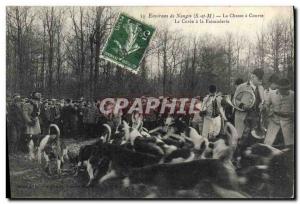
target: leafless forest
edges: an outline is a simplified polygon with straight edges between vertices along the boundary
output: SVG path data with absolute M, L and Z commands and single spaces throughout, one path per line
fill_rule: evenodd
M 264 69 L 267 77 L 274 72 L 278 72 L 292 80 L 294 79 L 294 24 L 293 19 L 281 16 L 267 23 L 258 30 L 252 30 L 256 34 L 256 39 L 249 39 L 245 36 L 225 32 L 222 37 L 218 37 L 211 33 L 204 34 L 200 36 L 186 35 L 179 31 L 170 30 L 167 26 L 158 28 L 151 44 L 141 65 L 140 72 L 136 75 L 123 70 L 110 63 L 100 59 L 100 52 L 111 29 L 118 12 L 117 8 L 105 7 L 7 7 L 6 26 L 6 47 L 7 95 L 18 92 L 26 96 L 33 90 L 41 92 L 45 97 L 61 98 L 65 97 L 78 98 L 82 96 L 92 99 L 108 96 L 116 96 L 166 95 L 181 96 L 202 95 L 206 92 L 206 88 L 209 83 L 215 83 L 224 92 L 230 91 L 236 78 L 241 77 L 246 80 L 248 72 L 256 68 Z

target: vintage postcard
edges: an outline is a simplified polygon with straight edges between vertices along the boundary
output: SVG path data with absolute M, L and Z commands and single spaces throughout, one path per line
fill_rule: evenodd
M 294 6 L 251 6 L 245 7 L 223 6 L 180 6 L 153 7 L 149 6 L 120 7 L 98 6 L 6 6 L 6 128 L 7 156 L 7 197 L 13 199 L 235 199 L 295 199 L 295 165 L 295 51 Z

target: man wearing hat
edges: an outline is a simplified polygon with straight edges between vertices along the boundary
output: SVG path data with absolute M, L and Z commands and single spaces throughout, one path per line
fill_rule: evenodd
M 278 82 L 280 79 L 279 75 L 276 73 L 275 73 L 271 75 L 268 80 L 268 88 L 265 89 L 264 93 L 264 97 L 265 101 L 272 95 L 276 94 L 276 92 L 278 88 Z M 273 109 L 270 105 L 268 113 L 264 114 L 263 124 L 266 128 L 268 126 L 269 118 L 273 112 Z
M 269 94 L 269 97 L 267 97 L 265 102 L 265 106 L 270 114 L 270 118 L 264 143 L 269 145 L 273 144 L 277 136 L 280 131 L 282 132 L 285 145 L 294 145 L 294 91 L 290 90 L 290 83 L 288 79 L 285 78 L 278 81 L 278 90 L 273 94 Z
M 203 103 L 200 112 L 200 116 L 204 117 L 203 118 L 203 121 L 202 136 L 208 138 L 212 137 L 219 133 L 221 129 L 221 121 L 222 123 L 221 117 L 226 121 L 227 119 L 225 115 L 225 113 L 221 104 L 222 98 L 217 92 L 217 87 L 214 85 L 210 85 L 208 88 L 209 94 L 203 99 Z
M 259 111 L 262 109 L 264 101 L 264 89 L 262 85 L 262 81 L 263 79 L 264 73 L 262 69 L 255 69 L 250 75 L 249 79 L 248 81 L 237 86 L 235 93 L 233 97 L 233 104 L 237 107 L 235 113 L 235 127 L 237 130 L 239 137 L 242 137 L 243 134 L 245 129 L 245 120 L 251 120 L 257 118 L 258 118 Z
M 36 92 L 32 92 L 30 99 L 31 98 L 28 102 L 23 105 L 23 115 L 25 123 L 25 144 L 27 144 L 29 149 L 29 158 L 30 160 L 35 158 L 34 153 L 34 143 L 37 142 L 38 138 L 37 136 L 41 134 L 40 121 L 39 122 L 40 108 L 40 104 L 41 94 Z

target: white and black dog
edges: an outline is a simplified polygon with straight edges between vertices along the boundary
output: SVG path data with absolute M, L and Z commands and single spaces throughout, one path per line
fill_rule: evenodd
M 293 156 L 293 147 L 288 147 L 284 149 L 280 150 L 272 146 L 260 143 L 258 143 L 249 147 L 243 152 L 241 162 L 241 167 L 238 171 L 240 175 L 242 175 L 247 178 L 244 186 L 242 186 L 248 193 L 255 197 L 268 197 L 285 198 L 293 196 L 294 187 Z
M 209 142 L 208 147 L 205 151 L 203 159 L 204 158 L 223 159 L 223 157 L 224 157 L 228 158 L 226 159 L 227 161 L 232 160 L 233 155 L 236 150 L 238 142 L 238 136 L 236 128 L 229 122 L 226 122 L 224 128 L 224 132 L 219 134 L 219 135 L 214 138 Z M 207 154 L 207 151 L 211 151 L 211 153 L 210 157 L 206 157 L 205 154 Z
M 128 143 L 134 151 L 142 153 L 151 154 L 162 158 L 160 163 L 177 163 L 186 161 L 190 161 L 194 159 L 195 154 L 188 149 L 190 148 L 179 148 L 173 145 L 165 143 L 160 136 L 153 136 L 148 132 L 142 129 L 142 127 L 140 131 L 135 128 L 129 126 L 125 120 L 122 123 L 124 131 L 124 143 Z
M 102 155 L 100 151 L 101 145 L 105 143 L 109 143 L 111 140 L 111 127 L 107 124 L 103 124 L 103 126 L 106 130 L 104 134 L 99 140 L 92 144 L 88 145 L 82 146 L 79 151 L 77 168 L 76 171 L 75 176 L 77 176 L 81 167 L 86 167 L 87 172 L 89 176 L 89 180 L 86 186 L 90 186 L 93 182 L 95 178 L 103 176 L 108 170 L 109 162 L 109 160 Z
M 100 145 L 99 148 L 99 156 L 105 157 L 109 159 L 111 161 L 110 166 L 110 170 L 106 175 L 102 177 L 99 181 L 100 184 L 109 179 L 117 177 L 121 177 L 129 171 L 130 169 L 135 168 L 143 167 L 149 165 L 158 163 L 161 159 L 161 157 L 156 155 L 138 152 L 122 147 L 122 146 L 106 143 L 107 144 Z
M 52 159 L 56 159 L 57 165 L 57 173 L 61 175 L 61 164 L 64 163 L 64 158 L 68 159 L 68 151 L 66 146 L 63 142 L 60 137 L 60 131 L 59 127 L 55 124 L 50 124 L 48 131 L 48 134 L 43 137 L 40 142 L 37 153 L 38 161 L 41 165 L 42 161 L 42 157 L 44 158 L 46 162 L 45 169 L 51 174 L 51 170 L 49 166 L 51 158 Z
M 107 124 L 102 125 L 106 128 L 107 132 L 105 136 L 100 138 L 101 139 L 93 144 L 81 147 L 79 152 L 77 170 L 75 175 L 78 175 L 79 169 L 83 166 L 85 166 L 89 176 L 89 181 L 86 186 L 92 185 L 94 181 L 98 179 L 103 177 L 108 172 L 109 168 L 113 173 L 114 171 L 111 167 L 110 163 L 113 162 L 113 164 L 117 163 L 117 169 L 119 166 L 120 160 L 117 158 L 124 156 L 127 162 L 131 157 L 143 155 L 138 153 L 139 148 L 137 148 L 136 153 L 131 151 L 131 149 L 135 151 L 134 147 L 140 147 L 138 146 L 134 146 L 136 137 L 143 137 L 137 129 L 129 127 L 128 123 L 123 120 L 116 130 L 116 132 L 112 135 L 111 127 Z M 120 152 L 125 155 L 117 156 L 112 152 Z M 111 150 L 108 151 L 107 146 L 110 146 Z M 111 176 L 106 175 L 107 176 L 102 179 L 106 180 L 106 178 Z M 143 159 L 144 157 L 147 161 L 147 155 L 144 155 Z M 128 147 L 131 146 L 131 148 Z
M 225 166 L 222 160 L 212 159 L 205 159 L 201 160 L 196 160 L 188 162 L 179 163 L 173 164 L 156 164 L 149 166 L 134 169 L 130 170 L 127 176 L 123 180 L 123 186 L 128 187 L 132 184 L 145 184 L 159 188 L 158 192 L 165 190 L 170 190 L 193 189 L 198 184 L 202 182 L 208 182 L 216 192 L 222 194 L 219 192 L 230 190 L 238 192 L 233 197 L 244 197 L 239 191 L 240 178 L 236 174 L 234 171 L 232 171 Z

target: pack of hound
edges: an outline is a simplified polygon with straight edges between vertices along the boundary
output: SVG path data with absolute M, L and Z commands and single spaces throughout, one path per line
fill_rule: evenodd
M 120 179 L 124 189 L 134 185 L 143 184 L 155 189 L 155 196 L 159 197 L 162 188 L 174 191 L 193 189 L 203 183 L 209 185 L 212 191 L 219 197 L 240 198 L 259 197 L 267 194 L 271 197 L 287 196 L 291 189 L 282 189 L 281 185 L 291 186 L 294 174 L 293 169 L 288 162 L 292 159 L 293 150 L 289 148 L 281 150 L 267 145 L 258 143 L 249 147 L 242 152 L 241 166 L 237 167 L 234 163 L 234 157 L 238 144 L 238 135 L 236 129 L 230 122 L 226 122 L 222 131 L 211 140 L 203 137 L 194 128 L 190 127 L 180 118 L 168 117 L 160 126 L 152 130 L 145 129 L 141 123 L 131 126 L 124 119 L 113 132 L 110 126 L 106 124 L 102 125 L 106 130 L 98 140 L 92 144 L 82 146 L 76 159 L 76 171 L 74 176 L 80 176 L 83 172 L 87 172 L 89 179 L 85 186 L 102 185 L 112 179 Z M 64 145 L 57 125 L 51 124 L 47 135 L 45 135 L 38 145 L 37 157 L 40 164 L 45 159 L 45 169 L 49 172 L 49 161 L 54 160 L 57 164 L 57 173 L 61 174 L 61 165 L 68 160 L 68 147 Z M 279 165 L 281 170 L 276 170 Z

